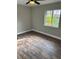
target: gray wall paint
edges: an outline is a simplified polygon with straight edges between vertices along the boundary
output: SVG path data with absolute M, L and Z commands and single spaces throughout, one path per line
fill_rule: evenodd
M 19 5 L 17 5 L 17 33 L 23 32 L 31 29 L 31 15 L 30 17 L 31 13 L 31 9 L 28 7 L 23 6 Z
M 53 35 L 60 37 L 61 37 L 61 28 L 56 28 L 44 26 L 44 15 L 46 10 L 50 10 L 53 9 L 51 10 L 56 9 L 61 9 L 61 4 L 59 1 L 58 3 L 54 3 L 46 5 L 37 6 L 32 8 L 26 7 L 19 5 L 17 5 L 17 33 L 18 33 L 29 30 L 33 29 L 43 32 Z M 60 20 L 60 22 L 61 22 L 61 21 Z M 60 23 L 60 25 L 61 25 L 61 24 Z
M 61 28 L 56 28 L 44 26 L 44 14 L 46 10 L 50 10 L 53 9 L 51 10 L 56 9 L 60 9 L 61 7 L 61 3 L 59 2 L 57 3 L 51 4 L 40 6 L 34 7 L 32 10 L 32 18 L 33 24 L 32 22 L 33 28 L 34 29 L 47 33 L 50 34 L 60 37 L 61 37 Z

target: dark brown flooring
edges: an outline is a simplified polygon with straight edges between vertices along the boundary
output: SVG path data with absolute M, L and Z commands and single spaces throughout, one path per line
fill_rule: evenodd
M 17 59 L 61 59 L 61 41 L 57 39 L 47 36 L 44 35 L 39 33 L 33 32 L 27 32 L 29 33 L 25 33 L 21 35 L 18 35 L 17 38 L 18 39 L 17 42 Z

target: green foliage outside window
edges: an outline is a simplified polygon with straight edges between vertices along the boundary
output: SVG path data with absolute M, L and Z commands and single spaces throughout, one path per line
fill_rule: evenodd
M 59 26 L 60 14 L 60 10 L 50 10 L 46 11 L 45 15 L 44 24 L 45 26 L 49 26 L 58 28 Z

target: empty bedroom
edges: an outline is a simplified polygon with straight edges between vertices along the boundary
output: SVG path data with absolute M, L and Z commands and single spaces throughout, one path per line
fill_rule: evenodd
M 61 59 L 61 0 L 17 0 L 17 59 Z

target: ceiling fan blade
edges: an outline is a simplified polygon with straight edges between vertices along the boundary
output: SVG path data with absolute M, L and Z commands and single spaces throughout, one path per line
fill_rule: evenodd
M 28 4 L 31 2 L 29 1 L 27 2 L 25 3 Z
M 40 3 L 36 1 L 34 2 L 39 5 Z

